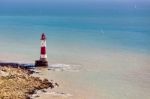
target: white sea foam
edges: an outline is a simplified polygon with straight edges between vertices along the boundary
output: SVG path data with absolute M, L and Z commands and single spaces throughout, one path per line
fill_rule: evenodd
M 77 72 L 79 71 L 81 66 L 80 65 L 76 65 L 62 64 L 51 64 L 48 69 L 50 70 L 57 71 L 64 71 Z
M 53 64 L 51 65 L 50 66 L 50 67 L 55 68 L 70 68 L 70 65 L 66 64 Z
M 31 99 L 32 97 L 33 99 L 39 97 L 41 97 L 43 95 L 53 96 L 62 97 L 69 97 L 74 96 L 72 94 L 61 92 L 56 92 L 45 89 L 44 88 L 45 92 L 44 92 L 41 90 L 37 91 L 36 94 L 31 95 Z
M 54 96 L 56 96 L 67 97 L 71 97 L 72 95 L 68 93 L 64 93 L 56 92 L 49 92 L 44 94 L 48 94 Z

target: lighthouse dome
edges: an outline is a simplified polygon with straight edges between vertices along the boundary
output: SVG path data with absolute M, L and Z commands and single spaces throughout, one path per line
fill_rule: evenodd
M 42 33 L 41 40 L 46 40 L 46 37 L 44 33 Z

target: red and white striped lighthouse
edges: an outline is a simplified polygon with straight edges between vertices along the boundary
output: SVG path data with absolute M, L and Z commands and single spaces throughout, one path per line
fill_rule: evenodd
M 46 37 L 44 33 L 43 33 L 41 37 L 41 49 L 40 60 L 47 60 L 46 47 Z
M 41 38 L 41 48 L 40 55 L 40 59 L 35 61 L 35 66 L 48 66 L 47 56 L 46 49 L 46 37 L 44 33 L 42 33 Z

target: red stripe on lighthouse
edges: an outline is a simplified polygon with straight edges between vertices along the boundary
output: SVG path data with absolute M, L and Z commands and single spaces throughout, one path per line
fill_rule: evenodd
M 41 54 L 43 55 L 44 54 L 45 56 L 46 52 L 46 47 L 41 47 Z

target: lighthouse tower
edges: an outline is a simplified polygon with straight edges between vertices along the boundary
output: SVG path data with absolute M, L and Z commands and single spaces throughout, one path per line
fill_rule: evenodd
M 46 47 L 46 37 L 44 33 L 43 33 L 41 37 L 41 51 L 40 60 L 47 60 Z
M 44 33 L 41 35 L 41 48 L 40 55 L 40 59 L 35 61 L 35 66 L 48 66 L 47 56 L 46 51 L 46 37 Z

